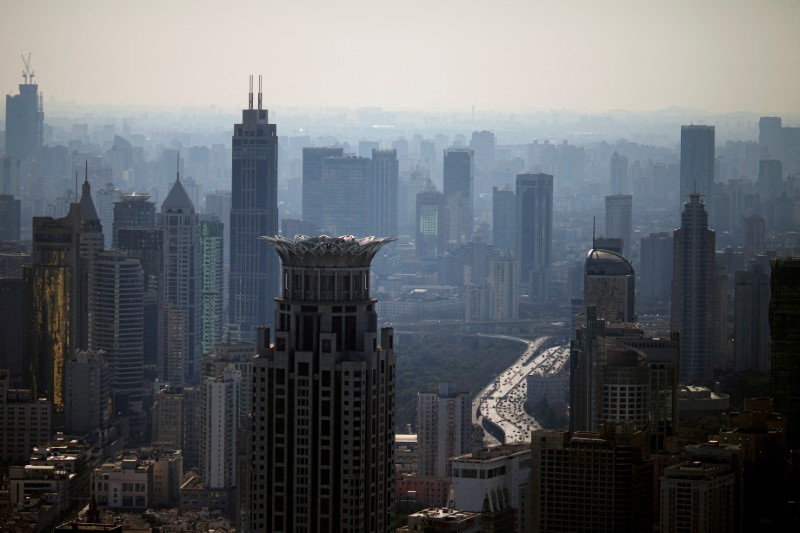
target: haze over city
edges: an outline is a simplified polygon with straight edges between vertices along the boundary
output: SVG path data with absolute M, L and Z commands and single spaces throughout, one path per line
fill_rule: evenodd
M 291 2 L 237 1 L 225 3 L 207 1 L 65 2 L 2 0 L 0 23 L 0 90 L 10 94 L 19 80 L 19 52 L 32 52 L 39 82 L 46 87 L 45 102 L 161 107 L 194 106 L 236 109 L 247 73 L 265 73 L 265 98 L 270 106 L 335 107 L 379 106 L 390 109 L 483 110 L 525 111 L 571 108 L 580 112 L 601 112 L 616 109 L 651 111 L 673 106 L 699 109 L 715 113 L 745 111 L 763 114 L 799 113 L 800 73 L 792 64 L 800 51 L 800 4 L 794 0 L 612 1 L 501 0 L 493 2 L 408 0 L 395 2 L 302 0 Z

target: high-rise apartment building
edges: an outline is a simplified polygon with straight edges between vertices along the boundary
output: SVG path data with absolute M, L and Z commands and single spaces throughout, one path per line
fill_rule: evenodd
M 547 301 L 551 259 L 553 212 L 553 175 L 539 173 L 537 174 L 519 174 L 516 178 L 517 218 L 517 242 L 516 249 L 519 260 L 519 270 L 521 282 L 535 302 Z
M 470 452 L 472 428 L 471 397 L 468 393 L 451 391 L 449 384 L 439 384 L 439 393 L 417 393 L 417 423 L 418 477 L 429 477 L 448 478 L 452 476 L 452 467 L 448 459 Z
M 283 267 L 283 288 L 276 305 L 274 346 L 270 346 L 270 329 L 260 330 L 259 357 L 255 360 L 250 513 L 252 531 L 394 531 L 394 386 L 395 364 L 392 328 L 377 329 L 376 305 L 369 292 L 369 263 L 387 239 L 342 237 L 336 238 L 304 238 L 293 242 L 280 237 L 264 237 L 279 252 Z
M 627 195 L 630 191 L 630 186 L 628 180 L 628 158 L 619 154 L 615 151 L 610 160 L 610 191 L 611 195 Z
M 631 252 L 633 248 L 632 233 L 632 195 L 619 194 L 605 197 L 605 221 L 606 237 L 622 239 L 623 243 L 622 254 L 630 257 Z
M 120 194 L 113 206 L 113 223 L 112 248 L 120 248 L 119 233 L 120 229 L 154 229 L 156 216 L 155 203 L 150 200 L 150 195 L 145 193 L 134 193 Z
M 425 191 L 417 194 L 416 201 L 416 235 L 415 244 L 417 259 L 434 260 L 444 253 L 447 240 L 447 221 L 444 194 L 434 191 Z
M 596 306 L 598 318 L 602 318 L 615 323 L 631 322 L 635 320 L 635 275 L 632 265 L 621 254 L 598 248 L 589 251 L 585 263 L 584 290 L 584 300 L 586 306 Z
M 640 256 L 640 267 L 639 271 L 640 279 L 639 287 L 641 299 L 648 302 L 658 302 L 669 303 L 671 297 L 672 283 L 673 253 L 673 243 L 672 236 L 666 232 L 652 233 L 641 239 Z
M 689 194 L 698 193 L 705 197 L 709 213 L 713 212 L 713 190 L 715 171 L 715 126 L 697 125 L 683 125 L 681 129 L 680 185 L 680 201 L 682 206 Z
M 208 354 L 212 352 L 215 344 L 223 339 L 224 326 L 223 306 L 224 302 L 224 273 L 223 269 L 224 225 L 216 215 L 200 214 L 199 219 L 200 237 L 199 241 L 202 276 L 201 313 L 201 354 Z
M 229 326 L 229 332 L 234 340 L 254 341 L 256 327 L 268 323 L 273 307 L 273 300 L 277 293 L 278 283 L 278 260 L 274 252 L 257 239 L 261 236 L 278 234 L 277 183 L 278 179 L 278 140 L 275 124 L 270 124 L 267 110 L 262 108 L 262 95 L 259 78 L 258 107 L 253 109 L 252 77 L 249 98 L 249 108 L 242 111 L 242 122 L 234 126 L 232 161 L 232 197 L 230 227 Z
M 490 263 L 490 284 L 492 288 L 491 317 L 495 320 L 514 320 L 519 318 L 519 282 L 517 272 L 518 264 L 516 259 L 509 252 L 494 258 Z
M 32 71 L 29 75 L 26 67 L 25 84 L 19 84 L 19 95 L 6 94 L 5 139 L 5 155 L 21 160 L 40 159 L 43 142 L 43 120 L 44 116 L 41 95 L 38 91 L 38 85 L 34 83 L 34 76 Z
M 163 232 L 162 309 L 163 317 L 163 358 L 160 368 L 160 377 L 172 385 L 179 386 L 196 384 L 199 378 L 201 347 L 201 326 L 200 321 L 202 273 L 198 216 L 178 177 L 161 207 L 159 225 Z
M 233 366 L 224 369 L 222 378 L 206 378 L 202 380 L 200 397 L 201 405 L 200 410 L 201 420 L 200 453 L 205 487 L 213 489 L 227 489 L 237 485 L 236 451 L 236 441 L 240 421 L 241 375 Z
M 582 432 L 570 434 L 564 431 L 552 430 L 537 430 L 533 432 L 531 466 L 532 530 L 544 533 L 567 531 L 618 532 L 648 532 L 652 530 L 652 503 L 653 461 L 648 458 L 642 433 L 635 430 L 631 423 L 603 423 L 597 432 Z
M 0 463 L 11 464 L 22 464 L 29 459 L 33 447 L 48 441 L 52 436 L 52 402 L 41 398 L 37 400 L 29 389 L 12 389 L 10 385 L 10 378 L 8 370 L 0 368 Z
M 109 422 L 112 408 L 110 404 L 111 394 L 111 372 L 105 352 L 77 351 L 74 356 L 65 364 L 65 388 L 64 429 L 68 434 L 83 435 L 97 430 Z
M 769 308 L 769 322 L 771 342 L 771 356 L 770 377 L 775 409 L 787 418 L 787 441 L 790 449 L 800 447 L 800 355 L 797 348 L 800 343 L 800 281 L 800 258 L 794 257 L 773 259 L 770 279 L 771 293 Z
M 88 317 L 89 323 L 89 350 L 93 352 L 104 352 L 109 365 L 111 387 L 115 413 L 142 413 L 142 398 L 144 386 L 143 367 L 144 345 L 144 315 L 143 274 L 139 260 L 128 258 L 125 252 L 110 250 L 97 253 L 89 279 L 90 300 Z
M 373 210 L 372 218 L 374 222 L 372 233 L 376 235 L 381 235 L 394 237 L 398 235 L 399 175 L 399 165 L 397 157 L 397 150 L 372 150 L 372 188 L 373 196 L 371 201 Z
M 501 190 L 493 186 L 492 209 L 492 244 L 495 250 L 512 252 L 516 249 L 517 241 L 516 199 L 514 191 L 510 190 Z
M 680 381 L 685 384 L 705 384 L 712 378 L 714 350 L 714 315 L 716 292 L 715 247 L 715 232 L 708 228 L 708 215 L 699 193 L 691 193 L 689 201 L 684 204 L 680 228 L 674 231 L 672 298 L 671 303 L 671 330 L 680 332 Z
M 443 176 L 443 190 L 446 208 L 449 212 L 449 233 L 448 237 L 451 242 L 462 243 L 472 240 L 473 232 L 474 175 L 473 156 L 473 150 L 461 148 L 451 148 L 444 151 Z
M 330 157 L 340 157 L 344 155 L 343 148 L 337 147 L 307 147 L 303 149 L 302 162 L 302 216 L 304 221 L 322 224 L 322 214 L 325 201 L 322 191 L 322 167 L 324 159 Z

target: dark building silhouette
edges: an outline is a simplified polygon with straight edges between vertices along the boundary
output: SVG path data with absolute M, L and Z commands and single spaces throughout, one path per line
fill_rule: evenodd
M 21 201 L 9 195 L 0 194 L 0 241 L 16 241 L 20 240 L 20 229 Z
M 769 316 L 770 288 L 769 267 L 764 256 L 760 256 L 764 261 L 753 261 L 747 271 L 735 271 L 734 279 L 734 367 L 737 372 L 751 370 L 757 372 L 767 372 L 769 365 Z
M 800 258 L 796 257 L 776 258 L 771 263 L 772 268 L 770 281 L 771 295 L 769 310 L 769 320 L 771 340 L 771 382 L 775 411 L 783 414 L 787 420 L 787 442 L 791 449 L 800 448 L 800 354 L 797 349 L 800 344 L 800 271 Z
M 473 151 L 468 149 L 460 148 L 451 148 L 444 151 L 443 176 L 443 190 L 445 201 L 449 214 L 449 227 L 448 238 L 450 242 L 461 243 L 472 240 L 473 232 L 474 176 Z
M 0 271 L 0 368 L 8 369 L 10 381 L 13 387 L 22 386 L 26 379 L 27 371 L 23 354 L 23 342 L 24 314 L 26 294 L 24 280 L 20 277 L 4 277 Z
M 5 155 L 21 160 L 36 159 L 40 158 L 43 141 L 43 117 L 42 98 L 38 90 L 38 85 L 33 82 L 34 74 L 28 71 L 26 63 L 25 84 L 19 84 L 19 95 L 6 95 L 5 140 Z
M 120 229 L 151 229 L 155 228 L 155 220 L 156 214 L 155 203 L 150 200 L 150 195 L 141 193 L 131 193 L 120 195 L 119 199 L 114 202 L 113 213 L 113 222 L 112 247 L 119 248 L 119 240 L 118 236 Z
M 269 322 L 278 285 L 278 257 L 257 237 L 278 234 L 277 180 L 278 144 L 276 125 L 269 123 L 267 110 L 262 108 L 262 94 L 259 87 L 257 110 L 253 108 L 252 77 L 249 98 L 249 108 L 242 111 L 242 122 L 234 126 L 232 161 L 232 198 L 230 226 L 229 329 L 232 340 L 251 341 L 255 340 L 255 328 Z
M 640 256 L 640 266 L 639 270 L 640 280 L 639 286 L 641 299 L 647 301 L 656 301 L 669 304 L 671 296 L 672 273 L 673 263 L 673 243 L 672 236 L 666 232 L 652 233 L 641 239 Z
M 699 193 L 691 193 L 689 202 L 684 203 L 681 227 L 674 231 L 673 272 L 671 308 L 671 330 L 680 331 L 681 351 L 680 371 L 681 382 L 685 384 L 704 384 L 711 380 L 714 360 L 714 311 L 716 307 L 715 234 L 708 227 L 708 215 Z
M 370 261 L 388 239 L 342 237 L 336 238 L 303 238 L 295 242 L 279 237 L 264 237 L 277 250 L 282 260 L 284 285 L 276 306 L 274 344 L 270 344 L 269 328 L 259 330 L 259 354 L 253 365 L 254 396 L 253 401 L 252 470 L 250 493 L 250 531 L 296 531 L 302 527 L 312 531 L 394 531 L 394 389 L 395 363 L 392 328 L 377 329 L 376 302 L 369 294 Z
M 516 199 L 514 191 L 510 190 L 501 190 L 493 186 L 492 209 L 492 218 L 493 222 L 492 229 L 492 243 L 495 249 L 501 251 L 508 251 L 515 252 L 517 241 Z
M 709 213 L 713 213 L 713 198 L 715 154 L 715 126 L 693 125 L 683 125 L 681 129 L 680 187 L 680 201 L 682 205 L 688 195 L 695 192 L 705 197 Z
M 519 269 L 521 282 L 533 300 L 537 302 L 547 301 L 551 261 L 553 212 L 553 176 L 541 173 L 535 174 L 519 174 L 516 178 L 517 220 L 517 241 L 516 250 L 520 264 Z
M 322 164 L 324 159 L 328 157 L 343 157 L 343 149 L 338 147 L 307 147 L 303 149 L 302 162 L 302 216 L 304 221 L 321 224 L 323 207 L 325 203 L 325 199 L 322 193 Z

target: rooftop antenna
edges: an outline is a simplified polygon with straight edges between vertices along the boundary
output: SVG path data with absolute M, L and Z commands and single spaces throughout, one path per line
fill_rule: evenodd
M 262 110 L 262 75 L 259 75 L 258 84 L 258 110 Z
M 253 76 L 252 73 L 249 77 L 249 110 L 253 110 Z
M 176 181 L 179 181 L 180 176 L 179 173 L 179 168 L 180 156 L 179 151 L 176 156 Z
M 32 84 L 34 79 L 35 73 L 30 67 L 30 59 L 31 53 L 29 52 L 26 59 L 25 55 L 21 55 L 24 65 L 24 69 L 22 74 L 24 81 L 25 79 L 25 84 Z

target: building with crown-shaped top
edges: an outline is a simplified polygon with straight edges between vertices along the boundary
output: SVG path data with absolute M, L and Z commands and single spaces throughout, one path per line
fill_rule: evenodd
M 253 404 L 252 465 L 250 492 L 250 531 L 394 531 L 394 387 L 395 365 L 392 328 L 377 329 L 376 300 L 370 297 L 370 261 L 388 239 L 320 236 L 292 241 L 279 237 L 264 237 L 278 252 L 283 263 L 282 292 L 276 302 L 274 346 L 270 346 L 270 329 L 259 329 L 258 353 L 253 370 Z
M 199 223 L 195 209 L 178 176 L 162 205 L 159 217 L 159 226 L 163 233 L 163 268 L 161 294 L 163 315 L 163 354 L 159 370 L 160 377 L 175 386 L 195 384 L 199 381 L 201 346 L 201 330 L 200 323 L 202 272 L 201 265 Z

